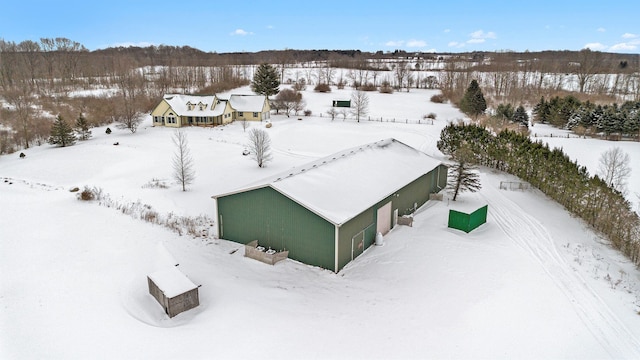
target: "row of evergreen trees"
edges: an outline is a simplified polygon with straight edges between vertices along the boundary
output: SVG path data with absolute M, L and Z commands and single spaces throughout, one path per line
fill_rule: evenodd
M 586 128 L 591 128 L 600 133 L 604 133 L 607 138 L 614 133 L 623 136 L 634 137 L 639 135 L 640 127 L 640 102 L 627 101 L 621 105 L 614 103 L 610 105 L 597 105 L 588 101 L 582 102 L 570 95 L 562 98 L 556 96 L 547 101 L 543 96 L 533 110 L 534 120 L 541 123 L 547 123 L 557 127 L 566 128 L 572 130 L 579 126 Z
M 552 150 L 546 144 L 531 141 L 529 137 L 513 131 L 505 130 L 495 136 L 484 128 L 476 125 L 460 125 L 450 124 L 442 130 L 437 146 L 444 154 L 454 154 L 460 147 L 469 146 L 475 156 L 475 161 L 479 164 L 510 173 L 528 182 L 562 205 L 573 214 L 579 217 L 610 240 L 613 245 L 631 259 L 636 265 L 640 265 L 640 220 L 630 204 L 621 193 L 612 188 L 596 175 L 591 177 L 586 168 L 575 163 L 561 150 L 556 148 Z

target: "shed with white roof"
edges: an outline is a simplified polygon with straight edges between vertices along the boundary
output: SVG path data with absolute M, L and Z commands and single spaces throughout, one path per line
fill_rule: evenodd
M 183 312 L 199 306 L 199 300 L 198 287 L 189 279 L 176 267 L 169 267 L 169 268 L 155 272 L 147 276 L 149 292 L 158 302 L 164 309 L 166 314 L 171 318 Z

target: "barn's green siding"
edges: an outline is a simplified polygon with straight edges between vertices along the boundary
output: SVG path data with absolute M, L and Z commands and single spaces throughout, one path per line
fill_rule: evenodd
M 376 216 L 374 208 L 370 208 L 339 227 L 338 250 L 338 271 L 344 267 L 348 263 L 352 260 L 352 238 L 362 231 L 364 231 L 364 246 L 363 251 L 367 249 L 375 240 L 376 223 L 375 216 Z
M 337 272 L 375 242 L 378 209 L 391 201 L 391 217 L 397 209 L 400 216 L 412 213 L 429 199 L 430 194 L 440 192 L 446 185 L 447 168 L 442 164 L 408 184 L 362 212 L 338 227 L 338 238 L 336 250 L 336 226 L 317 214 L 311 211 L 269 186 L 223 196 L 217 198 L 219 236 L 224 239 L 246 244 L 257 239 L 260 245 L 278 250 L 289 250 L 289 257 L 304 263 L 317 266 Z M 354 249 L 352 241 L 354 237 L 363 242 L 363 247 Z
M 253 240 L 258 240 L 260 245 L 278 250 L 289 250 L 289 257 L 307 264 L 318 266 L 333 270 L 335 266 L 335 226 L 270 187 L 266 187 L 217 198 L 219 233 L 221 238 L 245 244 Z
M 391 200 L 392 206 L 391 217 L 397 208 L 399 216 L 411 214 L 418 208 L 427 202 L 430 194 L 439 192 L 446 184 L 447 169 L 445 165 L 441 165 L 430 172 L 420 177 L 345 223 L 339 227 L 338 254 L 338 271 L 343 268 L 346 264 L 352 260 L 352 238 L 357 235 L 360 231 L 364 231 L 364 251 L 375 242 L 377 218 L 377 210 L 386 204 Z

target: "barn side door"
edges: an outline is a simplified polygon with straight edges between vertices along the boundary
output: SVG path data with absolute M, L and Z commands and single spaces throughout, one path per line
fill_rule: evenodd
M 352 260 L 363 253 L 364 249 L 364 240 L 365 232 L 366 231 L 362 230 L 352 238 L 351 259 Z
M 390 201 L 381 207 L 377 211 L 377 217 L 376 234 L 379 232 L 384 235 L 390 231 L 391 227 L 391 218 L 392 202 Z

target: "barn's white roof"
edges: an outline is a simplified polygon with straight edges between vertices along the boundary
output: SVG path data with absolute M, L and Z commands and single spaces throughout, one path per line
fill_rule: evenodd
M 163 291 L 163 292 L 167 298 L 172 298 L 196 288 L 197 286 L 190 280 L 176 267 L 173 266 L 166 269 L 155 272 L 147 276 Z
M 269 186 L 331 222 L 340 225 L 387 197 L 414 180 L 436 168 L 441 162 L 420 151 L 394 139 L 386 139 L 380 141 L 348 149 L 246 186 L 235 191 L 215 196 L 217 198 L 253 189 Z

